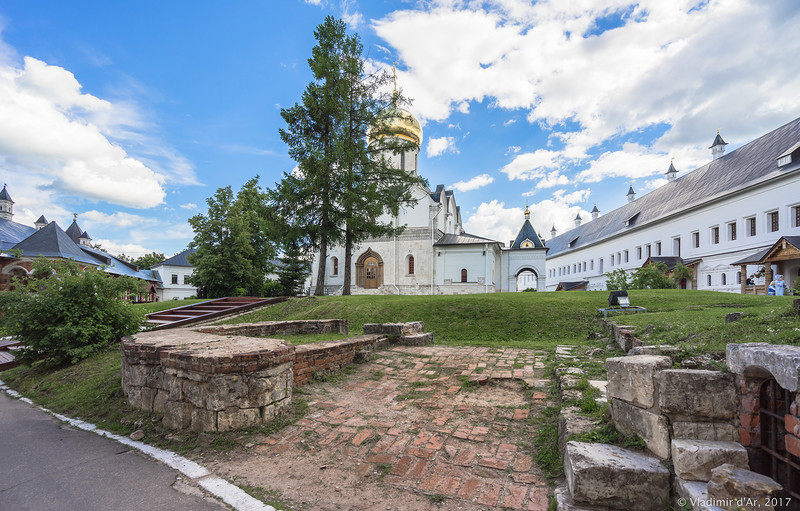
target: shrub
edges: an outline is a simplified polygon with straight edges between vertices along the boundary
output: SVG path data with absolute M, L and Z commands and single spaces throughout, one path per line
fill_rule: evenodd
M 607 278 L 606 284 L 607 290 L 611 291 L 618 290 L 628 290 L 630 285 L 628 273 L 620 268 L 605 274 Z
M 141 284 L 136 279 L 125 277 L 115 277 L 93 268 L 80 268 L 76 262 L 63 260 L 51 261 L 42 258 L 34 262 L 32 276 L 24 281 L 15 279 L 13 290 L 0 294 L 0 305 L 3 315 L 1 322 L 6 334 L 19 338 L 22 346 L 16 353 L 17 361 L 28 366 L 40 360 L 45 367 L 50 367 L 70 363 L 74 364 L 100 350 L 105 346 L 139 330 L 141 326 L 142 316 L 122 299 L 128 291 L 137 292 Z
M 667 265 L 661 262 L 651 263 L 644 267 L 636 270 L 631 280 L 630 289 L 673 289 L 677 287 L 677 282 L 667 276 Z

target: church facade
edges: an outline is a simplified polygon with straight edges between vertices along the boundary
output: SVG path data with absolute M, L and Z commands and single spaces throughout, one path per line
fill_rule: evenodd
M 453 191 L 439 184 L 434 191 L 420 184 L 413 189 L 414 204 L 401 208 L 397 216 L 384 215 L 379 221 L 405 227 L 398 236 L 369 239 L 354 247 L 351 289 L 352 294 L 402 294 L 407 295 L 487 293 L 518 290 L 518 285 L 545 291 L 545 256 L 547 248 L 530 223 L 528 210 L 520 233 L 508 248 L 498 241 L 467 233 L 463 229 L 461 213 Z M 414 142 L 419 149 L 422 142 L 422 130 L 417 120 L 407 111 L 395 108 L 387 131 L 393 136 Z M 327 248 L 325 294 L 340 294 L 344 281 L 344 247 L 334 246 Z M 417 175 L 418 149 L 387 155 L 396 167 Z M 316 271 L 312 271 L 310 290 L 316 287 Z M 320 253 L 315 253 L 312 269 L 318 268 Z

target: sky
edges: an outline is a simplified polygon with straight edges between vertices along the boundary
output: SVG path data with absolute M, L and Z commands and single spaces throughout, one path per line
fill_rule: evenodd
M 466 231 L 508 243 L 518 232 L 529 204 L 535 229 L 547 240 L 553 225 L 560 234 L 571 228 L 578 213 L 586 223 L 595 204 L 602 214 L 623 205 L 630 185 L 639 197 L 664 184 L 671 160 L 682 176 L 711 160 L 710 145 L 719 129 L 729 151 L 800 116 L 800 39 L 796 35 L 800 14 L 795 0 L 622 0 L 366 1 L 350 0 L 74 2 L 32 0 L 0 3 L 0 177 L 14 201 L 14 221 L 30 225 L 41 215 L 66 229 L 76 212 L 79 223 L 104 250 L 136 257 L 154 251 L 170 256 L 186 248 L 194 235 L 186 219 L 206 212 L 206 199 L 222 186 L 237 190 L 254 175 L 269 189 L 295 166 L 277 132 L 285 125 L 279 111 L 296 104 L 311 77 L 307 62 L 315 42 L 312 31 L 328 15 L 342 18 L 364 43 L 364 57 L 377 68 L 397 67 L 398 85 L 413 102 L 409 109 L 424 126 L 418 173 L 434 188 L 438 183 L 454 189 Z

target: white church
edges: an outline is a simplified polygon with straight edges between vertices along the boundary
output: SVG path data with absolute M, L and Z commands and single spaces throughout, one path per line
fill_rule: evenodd
M 680 283 L 683 288 L 762 294 L 775 274 L 783 274 L 790 288 L 800 274 L 800 117 L 725 155 L 725 143 L 719 134 L 711 145 L 713 161 L 679 178 L 677 170 L 671 163 L 666 174 L 669 183 L 637 199 L 631 187 L 627 204 L 602 216 L 595 206 L 591 220 L 583 223 L 578 215 L 573 229 L 557 236 L 554 228 L 548 241 L 543 240 L 533 228 L 527 208 L 517 237 L 508 244 L 466 233 L 453 191 L 438 185 L 434 191 L 418 185 L 413 192 L 416 204 L 402 209 L 397 216 L 385 216 L 380 220 L 406 227 L 399 236 L 369 239 L 353 249 L 352 294 L 452 294 L 557 290 L 605 290 L 607 273 L 619 269 L 631 272 L 655 260 L 673 268 L 678 262 L 691 269 L 692 277 Z M 422 145 L 422 128 L 410 112 L 397 108 L 390 113 L 389 134 Z M 344 273 L 344 248 L 333 246 L 327 252 L 325 294 L 341 293 Z M 417 175 L 418 149 L 390 156 L 395 166 Z M 310 289 L 315 287 L 316 270 L 311 276 Z M 317 268 L 319 253 L 312 263 Z

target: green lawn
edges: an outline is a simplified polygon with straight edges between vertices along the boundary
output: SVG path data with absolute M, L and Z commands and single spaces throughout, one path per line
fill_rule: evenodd
M 558 344 L 586 344 L 587 334 L 600 331 L 602 315 L 596 309 L 607 305 L 608 292 L 591 292 L 537 293 L 506 293 L 452 296 L 385 296 L 311 297 L 292 300 L 222 322 L 235 323 L 289 319 L 314 319 L 339 318 L 348 320 L 350 335 L 362 334 L 364 323 L 424 320 L 426 331 L 434 332 L 434 343 L 452 345 L 498 345 L 550 350 Z M 714 350 L 724 349 L 725 342 L 778 342 L 800 345 L 800 317 L 792 314 L 792 297 L 770 297 L 699 291 L 673 290 L 634 290 L 629 292 L 631 304 L 648 308 L 648 313 L 617 315 L 612 319 L 619 322 L 639 326 L 643 333 L 649 324 L 654 326 L 648 341 L 676 343 L 694 334 L 690 341 Z M 724 324 L 724 316 L 731 311 L 744 311 L 749 315 L 738 323 Z

